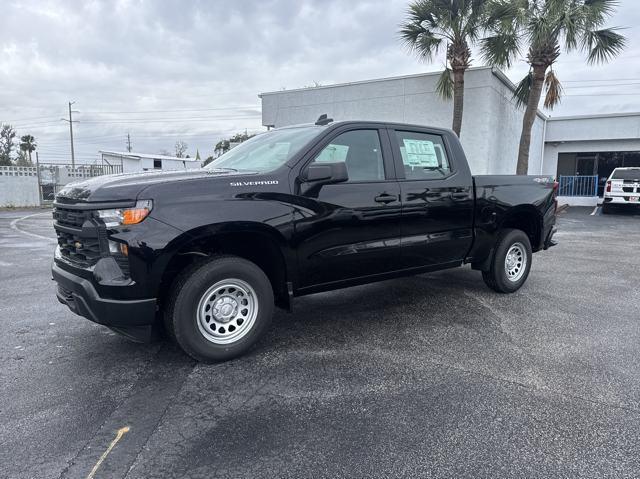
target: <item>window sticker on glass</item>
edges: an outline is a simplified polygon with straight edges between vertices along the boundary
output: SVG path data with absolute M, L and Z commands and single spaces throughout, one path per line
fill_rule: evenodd
M 432 141 L 422 140 L 418 140 L 403 138 L 405 153 L 403 156 L 406 164 L 413 167 L 432 168 L 438 168 L 439 166 L 438 158 Z

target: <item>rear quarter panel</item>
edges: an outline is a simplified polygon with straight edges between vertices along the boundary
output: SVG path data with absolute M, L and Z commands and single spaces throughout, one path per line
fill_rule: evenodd
M 554 177 L 545 176 L 502 175 L 482 175 L 474 177 L 474 186 L 476 198 L 474 221 L 476 239 L 467 261 L 476 262 L 483 261 L 491 252 L 497 238 L 498 233 L 508 219 L 520 213 L 530 214 L 534 216 L 541 232 L 539 240 L 536 244 L 532 244 L 532 248 L 535 252 L 542 248 L 544 239 L 555 223 L 555 213 L 556 205 L 554 195 Z

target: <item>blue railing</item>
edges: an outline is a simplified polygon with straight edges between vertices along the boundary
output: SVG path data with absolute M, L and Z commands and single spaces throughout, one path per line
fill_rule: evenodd
M 598 192 L 598 175 L 592 176 L 559 176 L 559 187 L 558 196 L 587 197 L 596 197 Z

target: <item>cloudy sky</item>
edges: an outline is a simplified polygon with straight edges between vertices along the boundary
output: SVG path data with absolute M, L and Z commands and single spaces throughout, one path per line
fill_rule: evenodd
M 397 27 L 406 12 L 407 0 L 325 0 L 91 1 L 3 0 L 0 42 L 0 122 L 13 124 L 19 135 L 30 133 L 37 137 L 41 161 L 63 162 L 69 159 L 69 125 L 59 119 L 67 116 L 67 101 L 74 101 L 76 159 L 81 162 L 95 161 L 99 149 L 125 150 L 126 133 L 130 133 L 133 151 L 152 153 L 173 151 L 176 140 L 187 141 L 191 157 L 198 149 L 203 158 L 211 154 L 215 142 L 238 131 L 261 131 L 259 92 L 335 83 L 441 70 L 442 60 L 428 65 L 405 53 L 398 40 Z M 605 66 L 588 67 L 579 55 L 562 55 L 556 70 L 565 87 L 564 101 L 551 115 L 640 111 L 640 29 L 640 1 L 623 0 L 609 25 L 627 27 L 628 47 L 624 56 Z M 507 75 L 516 82 L 528 70 L 522 60 Z

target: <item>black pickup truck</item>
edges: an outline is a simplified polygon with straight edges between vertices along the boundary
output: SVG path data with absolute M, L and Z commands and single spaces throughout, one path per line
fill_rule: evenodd
M 56 197 L 53 216 L 58 239 L 52 271 L 58 299 L 76 313 L 138 340 L 148 340 L 162 329 L 192 357 L 206 362 L 230 359 L 247 351 L 267 330 L 275 305 L 290 309 L 293 297 L 401 276 L 457 267 L 467 263 L 481 272 L 486 285 L 500 293 L 516 292 L 527 279 L 534 253 L 554 245 L 557 182 L 545 176 L 472 176 L 458 138 L 449 130 L 403 124 L 349 121 L 295 126 L 268 131 L 244 142 L 200 170 L 151 172 L 103 176 L 66 186 Z

